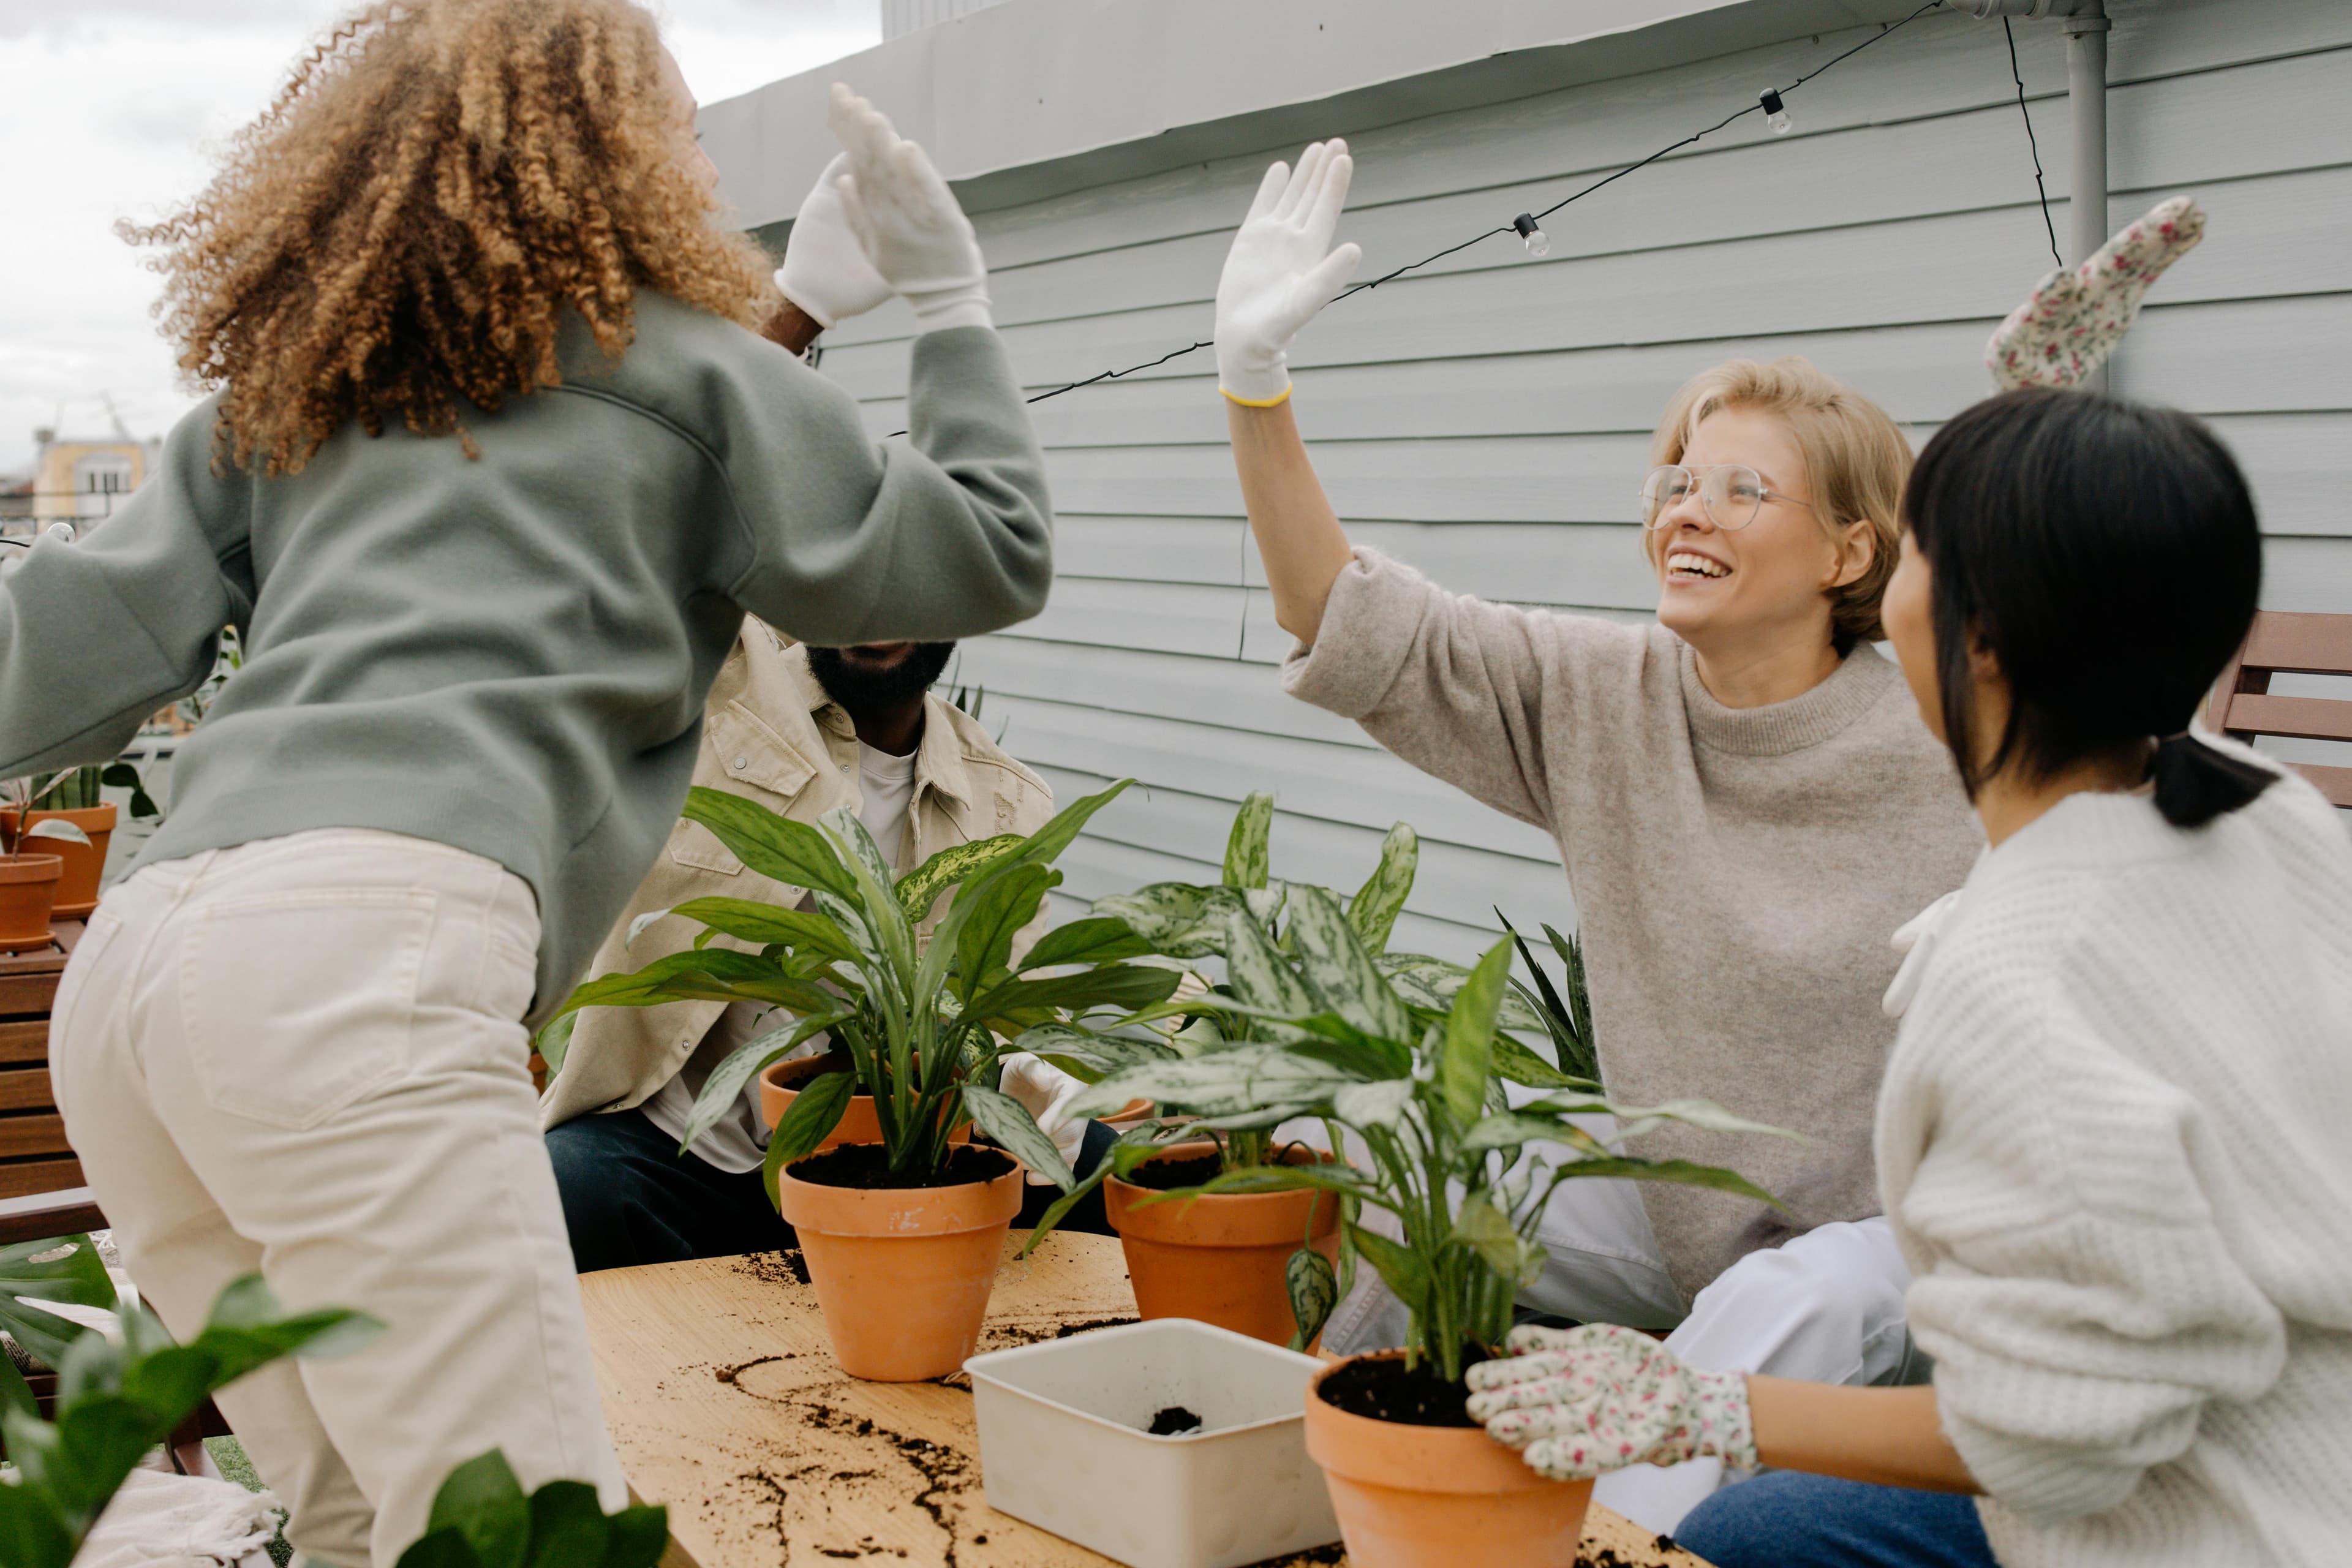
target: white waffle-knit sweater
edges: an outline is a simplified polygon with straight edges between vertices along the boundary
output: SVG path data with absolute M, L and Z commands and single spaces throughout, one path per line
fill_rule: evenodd
M 2313 788 L 2290 776 L 2246 807 L 2197 831 L 2171 828 L 2144 795 L 2073 795 L 1988 855 L 1969 882 L 1897 1037 L 1880 1099 L 1878 1156 L 1886 1214 L 1916 1278 L 1907 1302 L 1915 1337 L 1932 1356 L 1943 1427 L 1988 1495 L 1979 1510 L 2004 1568 L 2339 1568 L 2352 1561 L 2352 837 Z

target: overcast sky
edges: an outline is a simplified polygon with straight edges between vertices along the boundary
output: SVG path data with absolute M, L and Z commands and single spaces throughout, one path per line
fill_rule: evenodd
M 151 218 L 200 189 L 209 173 L 208 151 L 258 112 L 305 43 L 353 6 L 353 0 L 0 0 L 0 475 L 29 467 L 32 428 L 56 419 L 62 401 L 71 431 L 106 429 L 98 394 L 108 392 L 135 436 L 161 435 L 191 405 L 148 312 L 160 281 L 111 231 L 118 217 Z M 698 98 L 707 103 L 814 67 L 879 41 L 878 0 L 648 0 Z

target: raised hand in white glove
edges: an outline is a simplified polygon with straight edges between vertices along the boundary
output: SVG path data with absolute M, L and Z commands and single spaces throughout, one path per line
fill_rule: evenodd
M 1360 247 L 1352 242 L 1332 249 L 1331 239 L 1351 179 L 1352 163 L 1343 141 L 1336 139 L 1307 147 L 1295 172 L 1279 161 L 1269 167 L 1228 254 L 1217 292 L 1214 337 L 1220 389 L 1225 396 L 1246 406 L 1273 406 L 1290 395 L 1286 350 L 1298 331 L 1340 291 L 1360 260 Z
M 2072 387 L 2105 364 L 2132 324 L 2145 293 L 2168 267 L 2201 240 L 2206 216 L 2189 195 L 2169 198 L 2125 228 L 2077 268 L 2051 272 L 1995 332 L 1987 346 L 1986 363 L 2000 391 L 2032 385 Z
M 1086 1118 L 1070 1116 L 1067 1108 L 1087 1086 L 1081 1080 L 1046 1062 L 1032 1052 L 1014 1052 L 1002 1058 L 1001 1090 L 1023 1104 L 1074 1171 L 1080 1154 L 1087 1123 Z M 1052 1185 L 1050 1178 L 1033 1170 L 1027 1178 L 1031 1184 Z
M 1668 1465 L 1701 1456 L 1718 1456 L 1730 1467 L 1753 1470 L 1758 1462 L 1744 1374 L 1691 1369 L 1658 1342 L 1634 1330 L 1614 1325 L 1588 1325 L 1566 1331 L 1524 1326 L 1513 1330 L 1505 1342 L 1508 1355 L 1469 1368 L 1467 1412 L 1497 1441 L 1518 1449 L 1528 1467 L 1552 1479 L 1584 1479 L 1635 1463 Z
M 892 297 L 894 290 L 875 267 L 848 222 L 837 181 L 850 169 L 846 153 L 832 159 L 803 202 L 789 237 L 782 266 L 775 272 L 775 283 L 785 297 L 825 330 L 876 308 Z
M 983 259 L 972 226 L 922 148 L 899 137 L 885 114 L 841 83 L 832 87 L 828 121 L 844 148 L 848 168 L 835 182 L 846 221 L 878 275 L 912 307 L 920 331 L 991 323 Z

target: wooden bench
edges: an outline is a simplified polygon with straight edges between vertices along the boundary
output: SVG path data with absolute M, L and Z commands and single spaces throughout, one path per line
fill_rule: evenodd
M 2259 736 L 2352 742 L 2352 700 L 2271 694 L 2272 679 L 2278 674 L 2352 676 L 2352 615 L 2266 612 L 2258 614 L 2245 647 L 2222 672 L 2209 708 L 2210 728 L 2249 743 Z M 2296 768 L 2336 807 L 2352 809 L 2352 767 L 2294 763 Z

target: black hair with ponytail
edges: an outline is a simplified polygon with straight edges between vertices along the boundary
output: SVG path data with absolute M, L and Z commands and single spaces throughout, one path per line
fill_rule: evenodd
M 2247 634 L 2256 607 L 2263 557 L 2252 499 L 2231 452 L 2200 421 L 2181 413 L 2075 392 L 2031 387 L 1980 402 L 1943 426 L 1922 452 L 1905 491 L 1904 518 L 1933 575 L 1933 624 L 1946 733 L 1969 793 L 2014 761 L 2041 779 L 2079 762 L 2156 743 L 2150 765 L 2157 807 L 2176 826 L 2197 827 L 2254 799 L 2277 775 L 2189 735 L 2190 715 Z M 1974 756 L 1972 647 L 1991 652 L 2012 697 L 2006 728 L 1990 756 Z

